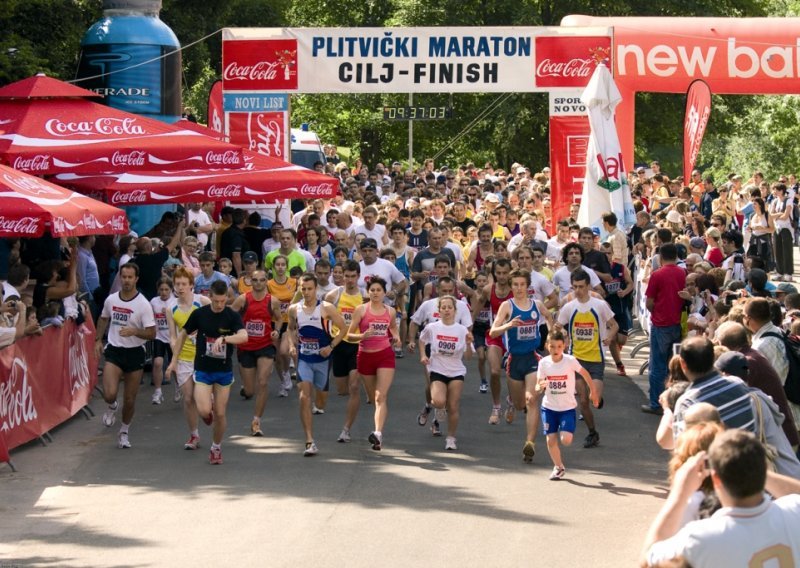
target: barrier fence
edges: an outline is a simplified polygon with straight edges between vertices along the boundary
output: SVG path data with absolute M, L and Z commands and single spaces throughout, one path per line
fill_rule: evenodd
M 0 350 L 0 462 L 8 462 L 10 450 L 44 435 L 54 427 L 68 420 L 88 404 L 97 381 L 97 360 L 94 354 L 95 328 L 89 320 L 78 327 L 74 320 L 67 320 L 61 328 L 53 327 L 45 328 L 43 336 L 26 337 L 7 347 Z

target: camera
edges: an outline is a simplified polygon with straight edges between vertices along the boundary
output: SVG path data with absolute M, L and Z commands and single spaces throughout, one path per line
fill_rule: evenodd
M 734 301 L 742 297 L 743 297 L 742 290 L 730 292 L 726 295 L 725 300 L 725 304 L 727 305 L 731 305 L 735 302 Z

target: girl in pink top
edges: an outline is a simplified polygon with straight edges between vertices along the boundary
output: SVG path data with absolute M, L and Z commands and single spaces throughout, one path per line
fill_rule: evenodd
M 369 302 L 359 306 L 354 310 L 349 331 L 349 339 L 360 342 L 357 358 L 357 370 L 362 376 L 370 397 L 375 403 L 374 421 L 375 429 L 368 437 L 373 450 L 380 451 L 382 444 L 382 431 L 388 413 L 387 396 L 395 374 L 395 355 L 392 347 L 400 349 L 401 343 L 397 323 L 395 309 L 383 303 L 386 292 L 386 283 L 382 278 L 373 276 L 369 281 L 368 290 Z

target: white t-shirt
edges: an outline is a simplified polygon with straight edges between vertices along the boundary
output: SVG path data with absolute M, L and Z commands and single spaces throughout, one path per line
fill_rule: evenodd
M 559 298 L 562 298 L 572 290 L 571 278 L 571 273 L 566 266 L 562 266 L 553 274 L 553 283 L 559 288 Z M 601 282 L 599 278 L 593 270 L 581 264 L 581 268 L 589 275 L 591 288 L 598 286 Z
M 156 296 L 150 301 L 156 325 L 156 339 L 165 343 L 170 343 L 169 329 L 167 319 L 167 313 L 172 311 L 173 306 L 176 304 L 176 299 L 172 296 L 165 301 L 160 298 L 160 296 Z
M 186 218 L 187 228 L 191 228 L 193 223 L 196 222 L 201 226 L 210 225 L 212 221 L 206 212 L 201 209 L 199 211 L 195 212 L 190 209 L 186 211 Z M 201 250 L 206 247 L 209 237 L 209 233 L 201 233 L 197 232 L 197 237 Z
M 748 568 L 754 566 L 799 566 L 800 559 L 800 495 L 792 494 L 773 501 L 765 494 L 762 504 L 751 508 L 724 507 L 713 514 L 710 518 L 689 523 L 671 538 L 653 544 L 647 552 L 648 566 L 680 555 L 694 568 L 714 568 L 722 566 L 729 568 Z
M 467 348 L 467 343 L 466 339 L 468 331 L 466 327 L 457 323 L 447 326 L 439 320 L 425 327 L 420 336 L 420 341 L 429 344 L 431 348 L 431 355 L 429 359 L 428 370 L 447 377 L 466 376 L 466 368 L 463 362 L 463 356 Z
M 379 247 L 383 245 L 383 240 L 386 233 L 386 227 L 380 224 L 376 224 L 372 229 L 368 229 L 366 225 L 362 224 L 355 229 L 355 235 L 363 234 L 366 238 L 370 238 L 375 239 L 379 246 Z
M 368 289 L 367 280 L 373 276 L 377 276 L 385 280 L 387 284 L 387 293 L 391 290 L 392 285 L 405 281 L 404 275 L 395 267 L 394 263 L 378 257 L 374 263 L 370 265 L 366 265 L 363 260 L 359 263 L 360 269 L 360 274 L 359 287 L 364 291 Z
M 527 291 L 530 298 L 544 302 L 547 297 L 555 290 L 555 286 L 543 275 L 535 271 L 531 271 L 530 275 L 531 279 L 531 284 Z
M 125 301 L 120 298 L 119 293 L 113 293 L 105 300 L 101 316 L 109 319 L 108 343 L 113 346 L 127 348 L 142 347 L 147 341 L 136 336 L 124 337 L 120 336 L 120 329 L 127 326 L 144 329 L 156 326 L 152 307 L 145 297 L 140 293 L 130 300 Z
M 412 316 L 411 320 L 419 326 L 426 326 L 441 319 L 438 310 L 438 298 L 433 298 L 423 302 Z M 456 302 L 456 313 L 455 322 L 462 325 L 467 328 L 471 327 L 473 323 L 469 307 L 464 302 L 460 300 Z
M 554 411 L 566 411 L 576 408 L 577 404 L 575 397 L 576 391 L 576 374 L 580 371 L 581 367 L 576 358 L 565 353 L 559 362 L 555 363 L 550 355 L 540 360 L 537 372 L 537 380 L 546 380 L 547 384 L 541 406 Z

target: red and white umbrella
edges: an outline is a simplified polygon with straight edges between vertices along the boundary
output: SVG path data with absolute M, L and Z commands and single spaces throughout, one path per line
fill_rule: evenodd
M 83 90 L 48 77 L 33 77 L 40 81 L 47 79 L 46 89 L 15 83 L 0 89 L 0 161 L 22 171 L 36 175 L 70 172 L 86 173 L 172 170 L 194 168 L 238 168 L 245 165 L 241 147 L 210 138 L 197 132 L 111 108 L 80 97 Z M 59 83 L 64 85 L 64 96 L 54 96 Z
M 22 237 L 31 238 L 40 237 L 47 228 L 54 237 L 79 236 L 98 234 L 127 234 L 128 224 L 125 212 L 115 207 L 5 166 L 0 166 L 0 237 Z
M 334 178 L 279 160 L 245 150 L 246 167 L 239 169 L 195 170 L 92 175 L 60 174 L 53 177 L 58 183 L 85 192 L 104 192 L 108 202 L 114 205 L 128 205 L 221 201 L 237 203 L 255 202 L 260 203 L 286 199 L 330 198 L 334 196 L 338 185 Z

